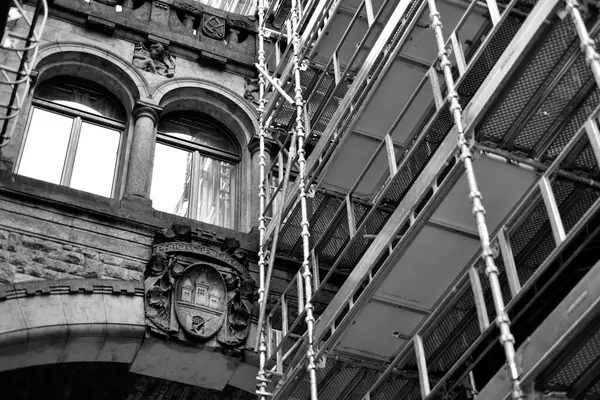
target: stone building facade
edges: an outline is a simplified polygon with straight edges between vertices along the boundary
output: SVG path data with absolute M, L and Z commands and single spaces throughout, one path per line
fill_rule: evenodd
M 254 351 L 256 260 L 258 207 L 257 203 L 258 171 L 256 106 L 252 104 L 256 37 L 255 18 L 222 11 L 191 0 L 53 0 L 34 68 L 34 81 L 16 123 L 14 134 L 0 152 L 0 314 L 0 377 L 32 384 L 11 391 L 11 398 L 42 395 L 46 398 L 70 398 L 64 393 L 77 393 L 75 376 L 97 373 L 106 377 L 119 370 L 122 391 L 97 391 L 91 398 L 175 398 L 252 398 L 257 362 Z M 213 305 L 227 315 L 209 334 L 192 333 L 208 330 L 210 316 L 193 315 L 186 323 L 171 298 L 181 276 L 194 268 L 207 268 L 224 297 Z M 277 267 L 272 282 L 273 302 L 288 284 L 297 268 Z M 42 374 L 70 376 L 64 390 L 35 384 Z M 23 17 L 11 29 L 18 33 L 27 33 Z M 8 54 L 0 54 L 5 64 L 18 65 Z M 169 157 L 169 151 L 185 155 L 185 159 Z M 24 4 L 30 17 L 34 2 Z

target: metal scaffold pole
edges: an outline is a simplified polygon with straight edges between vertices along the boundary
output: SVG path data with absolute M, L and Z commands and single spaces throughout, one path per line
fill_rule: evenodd
M 311 299 L 312 295 L 312 274 L 310 266 L 310 259 L 309 226 L 307 208 L 306 163 L 304 146 L 306 137 L 306 131 L 303 123 L 304 115 L 304 105 L 302 93 L 300 70 L 301 66 L 300 54 L 300 40 L 299 31 L 300 9 L 299 0 L 292 0 L 291 19 L 292 28 L 293 62 L 295 85 L 296 125 L 299 178 L 299 190 L 301 213 L 301 232 L 303 252 L 302 273 L 304 279 L 306 320 L 307 328 L 307 368 L 309 372 L 311 400 L 318 400 L 314 345 L 314 319 Z
M 266 256 L 264 251 L 266 227 L 265 220 L 265 208 L 266 198 L 265 175 L 266 162 L 265 149 L 265 141 L 266 135 L 264 123 L 264 111 L 266 103 L 265 94 L 265 78 L 259 72 L 259 103 L 258 107 L 259 131 L 259 243 L 258 260 L 259 270 L 259 305 L 261 310 L 266 307 L 261 306 L 267 301 L 265 294 L 265 260 Z M 264 318 L 262 324 L 259 320 L 259 344 L 258 348 L 259 356 L 259 370 L 257 376 L 257 394 L 260 400 L 266 400 L 270 394 L 268 391 L 268 377 L 266 371 L 266 365 L 267 353 Z M 257 0 L 258 4 L 258 36 L 259 40 L 258 55 L 258 65 L 265 70 L 264 29 L 264 22 L 266 10 L 266 0 Z
M 594 41 L 590 36 L 579 9 L 579 2 L 576 0 L 565 0 L 566 10 L 571 16 L 581 43 L 581 50 L 585 55 L 587 63 L 591 69 L 598 87 L 600 87 L 600 56 L 596 50 Z
M 482 254 L 486 267 L 485 272 L 489 281 L 497 317 L 496 322 L 500 330 L 500 342 L 504 348 L 510 381 L 512 386 L 512 399 L 520 400 L 524 397 L 520 387 L 519 374 L 515 359 L 515 352 L 514 339 L 510 329 L 510 321 L 506 313 L 499 280 L 499 270 L 495 264 L 493 251 L 490 247 L 490 239 L 485 217 L 485 210 L 482 203 L 482 196 L 478 188 L 472 160 L 473 156 L 465 135 L 462 119 L 462 111 L 453 78 L 451 65 L 446 48 L 443 35 L 441 19 L 434 0 L 428 0 L 431 22 L 431 27 L 434 31 L 439 54 L 440 65 L 443 69 L 447 89 L 450 111 L 453 117 L 458 136 L 458 144 L 461 160 L 464 166 L 470 192 L 469 196 L 473 207 L 472 211 L 475 217 L 482 250 Z

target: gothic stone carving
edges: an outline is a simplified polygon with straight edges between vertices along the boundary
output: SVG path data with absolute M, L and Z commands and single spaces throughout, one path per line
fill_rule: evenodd
M 251 31 L 256 31 L 255 27 L 253 23 L 246 19 L 236 19 L 229 17 L 227 19 L 227 24 L 231 27 L 242 30 Z
M 259 87 L 258 78 L 250 79 L 252 78 L 245 78 L 245 88 L 244 98 L 253 104 L 257 106 L 260 104 L 259 99 Z
M 225 19 L 217 16 L 206 13 L 202 13 L 202 31 L 205 35 L 209 37 L 217 40 L 221 40 L 225 39 Z
M 175 58 L 159 43 L 152 43 L 149 50 L 144 44 L 140 42 L 134 49 L 133 65 L 145 71 L 155 73 L 170 78 L 174 76 L 175 70 Z
M 202 13 L 201 9 L 192 4 L 185 0 L 174 0 L 173 3 L 173 8 L 188 12 L 194 15 L 199 15 Z
M 242 348 L 249 333 L 253 305 L 256 300 L 256 286 L 247 269 L 246 252 L 239 248 L 239 242 L 234 239 L 224 239 L 219 247 L 180 241 L 191 238 L 191 231 L 175 226 L 157 235 L 153 253 L 145 271 L 146 315 L 152 332 L 164 336 L 189 341 L 197 341 L 205 344 L 223 347 L 230 354 L 237 354 Z

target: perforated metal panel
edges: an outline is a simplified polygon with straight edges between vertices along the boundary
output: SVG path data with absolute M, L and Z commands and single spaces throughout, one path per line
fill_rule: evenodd
M 550 379 L 547 384 L 547 386 L 552 387 L 569 389 L 580 376 L 589 369 L 590 365 L 600 356 L 600 330 L 597 330 L 585 343 L 578 351 L 576 351 Z
M 482 124 L 479 133 L 479 137 L 487 141 L 500 141 L 511 126 L 534 96 L 539 87 L 543 85 L 556 63 L 576 38 L 573 24 L 567 18 L 557 23 L 556 27 L 550 31 L 546 39 L 541 45 L 538 51 L 524 69 L 513 85 L 511 85 L 497 107 L 490 113 L 490 117 Z

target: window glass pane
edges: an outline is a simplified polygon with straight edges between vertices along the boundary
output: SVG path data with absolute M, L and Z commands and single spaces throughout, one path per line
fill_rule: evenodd
M 94 84 L 94 83 L 69 77 L 70 78 L 59 78 L 43 85 L 36 90 L 35 97 L 47 100 L 73 108 L 99 115 L 123 121 L 125 120 L 125 113 L 122 107 L 110 92 L 105 89 Z
M 190 184 L 191 177 L 192 153 L 159 143 L 156 144 L 151 191 L 151 198 L 153 202 L 153 207 L 158 210 L 182 216 L 189 216 L 188 211 L 191 191 Z
M 111 196 L 114 175 L 119 145 L 120 132 L 89 123 L 83 122 L 80 134 L 71 178 L 70 187 L 108 197 Z
M 23 175 L 57 184 L 60 184 L 66 154 L 73 122 L 73 119 L 62 115 L 43 110 L 38 108 L 34 108 L 25 145 L 17 173 Z
M 200 170 L 198 174 L 199 186 L 198 203 L 196 207 L 198 220 L 228 228 L 234 228 L 234 206 L 233 199 L 235 191 L 235 186 L 233 165 L 222 161 L 203 156 L 199 156 L 200 162 Z
M 170 114 L 166 118 L 162 118 L 158 125 L 158 131 L 164 134 L 192 142 L 199 145 L 204 146 L 237 154 L 239 151 L 235 143 L 227 132 L 218 122 L 207 116 L 201 114 L 190 112 L 179 112 Z

